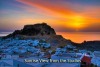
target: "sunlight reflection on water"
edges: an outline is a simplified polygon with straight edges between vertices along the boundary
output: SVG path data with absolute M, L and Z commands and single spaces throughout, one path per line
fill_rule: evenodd
M 100 32 L 57 32 L 57 34 L 59 34 L 63 36 L 64 38 L 72 40 L 74 42 L 80 43 L 84 41 L 88 41 L 99 40 L 100 42 Z

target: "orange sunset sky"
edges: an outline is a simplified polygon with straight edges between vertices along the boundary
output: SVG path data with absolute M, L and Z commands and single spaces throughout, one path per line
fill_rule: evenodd
M 77 31 L 82 32 L 100 32 L 100 0 L 0 0 L 0 31 L 13 31 L 17 29 L 22 29 L 23 26 L 27 24 L 33 24 L 37 23 L 46 22 L 47 24 L 52 26 L 56 31 L 65 32 L 73 32 Z

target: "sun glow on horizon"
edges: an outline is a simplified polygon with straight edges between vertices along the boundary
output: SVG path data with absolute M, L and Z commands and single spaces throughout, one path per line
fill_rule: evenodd
M 70 16 L 69 22 L 69 26 L 75 29 L 76 31 L 84 27 L 84 23 L 85 19 L 81 16 L 72 16 L 71 18 Z

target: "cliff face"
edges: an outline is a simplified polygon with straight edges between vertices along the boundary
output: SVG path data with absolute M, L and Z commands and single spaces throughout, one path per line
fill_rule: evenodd
M 46 35 L 56 35 L 56 33 L 53 28 L 52 28 L 48 25 L 45 23 L 41 23 L 41 24 L 27 25 L 26 24 L 22 30 L 17 30 L 11 34 L 14 36 L 17 35 L 25 35 L 30 36 L 39 35 L 43 35 L 41 36 Z
M 46 23 L 42 23 L 42 24 L 28 25 L 25 25 L 21 32 L 21 34 L 26 35 L 56 35 L 56 34 L 53 28 L 52 28 L 48 25 Z

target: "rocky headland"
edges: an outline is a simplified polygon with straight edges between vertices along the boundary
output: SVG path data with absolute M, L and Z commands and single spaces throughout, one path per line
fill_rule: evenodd
M 45 23 L 40 23 L 40 24 L 26 25 L 25 25 L 23 29 L 19 30 L 16 30 L 12 33 L 4 37 L 3 38 L 3 39 L 10 38 L 14 38 L 18 37 L 23 40 L 30 39 L 34 39 L 32 40 L 39 39 L 37 40 L 45 39 L 46 41 L 46 42 L 50 43 L 52 48 L 56 49 L 58 47 L 63 47 L 67 45 L 68 44 L 74 45 L 75 46 L 79 49 L 84 49 L 91 50 L 95 51 L 93 50 L 100 50 L 100 41 L 85 41 L 82 43 L 75 43 L 70 40 L 68 40 L 64 38 L 60 35 L 56 35 L 56 33 L 54 29 L 50 26 Z

